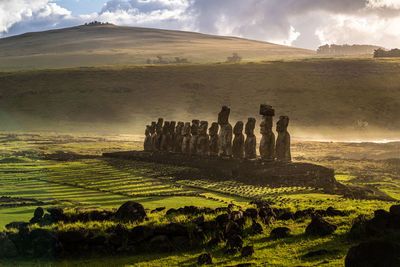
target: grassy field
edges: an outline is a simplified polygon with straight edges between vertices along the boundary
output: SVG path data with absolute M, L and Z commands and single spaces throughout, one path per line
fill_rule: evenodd
M 400 61 L 396 59 L 310 59 L 302 60 L 233 64 L 205 64 L 79 68 L 48 70 L 14 71 L 0 71 L 0 116 L 2 130 L 19 131 L 56 131 L 107 134 L 121 133 L 142 135 L 145 125 L 161 116 L 168 120 L 188 120 L 195 119 L 215 121 L 222 105 L 231 106 L 231 123 L 240 120 L 246 121 L 249 116 L 259 118 L 258 111 L 260 102 L 273 105 L 276 110 L 277 116 L 286 114 L 291 118 L 289 130 L 294 138 L 313 140 L 397 140 L 400 132 L 400 122 L 397 117 L 400 106 L 400 93 L 398 86 L 400 79 Z
M 370 200 L 345 199 L 338 195 L 330 195 L 312 188 L 293 187 L 273 188 L 246 185 L 232 181 L 219 182 L 203 180 L 177 179 L 170 175 L 176 167 L 150 163 L 134 162 L 96 157 L 103 152 L 134 149 L 141 149 L 141 143 L 124 136 L 91 136 L 36 134 L 1 134 L 0 139 L 0 196 L 28 198 L 42 201 L 44 207 L 58 205 L 68 209 L 107 208 L 116 208 L 128 199 L 141 202 L 148 211 L 158 207 L 176 208 L 188 205 L 211 207 L 220 207 L 232 203 L 246 208 L 251 198 L 259 198 L 271 200 L 276 207 L 287 208 L 292 211 L 313 207 L 317 209 L 325 209 L 330 206 L 349 212 L 349 216 L 328 218 L 329 221 L 337 224 L 339 228 L 333 235 L 321 238 L 311 238 L 304 235 L 304 230 L 310 219 L 299 220 L 278 221 L 264 229 L 264 233 L 250 238 L 246 243 L 254 245 L 255 253 L 253 258 L 226 257 L 222 246 L 211 250 L 216 265 L 224 266 L 247 262 L 267 265 L 288 266 L 298 265 L 307 266 L 323 265 L 330 266 L 342 266 L 346 251 L 355 243 L 346 237 L 354 218 L 360 214 L 372 214 L 374 210 L 381 208 L 388 209 L 394 202 Z M 293 146 L 293 156 L 296 161 L 307 161 L 335 168 L 337 180 L 350 185 L 367 185 L 372 186 L 400 201 L 400 184 L 398 148 L 400 143 L 380 144 L 323 143 L 313 142 L 295 142 Z M 204 251 L 182 252 L 168 254 L 158 254 L 134 256 L 102 257 L 57 261 L 57 266 L 174 266 L 178 265 L 189 266 L 195 264 L 197 256 Z M 30 219 L 36 206 L 28 204 L 24 206 L 8 207 L 0 206 L 0 228 L 12 221 Z M 61 151 L 68 153 L 79 153 L 87 158 L 65 161 L 45 160 L 43 154 L 55 154 Z M 271 229 L 280 226 L 285 226 L 291 229 L 293 235 L 283 241 L 267 238 Z M 40 260 L 35 262 L 21 261 L 4 261 L 0 263 L 6 266 L 18 265 L 23 266 L 52 266 L 54 262 Z M 329 254 L 308 258 L 303 255 L 319 249 L 327 249 Z M 78 224 L 70 227 L 100 227 L 95 225 Z M 374 154 L 381 155 L 380 159 L 372 159 Z M 171 221 L 183 219 L 179 217 L 170 217 Z M 364 157 L 369 151 L 371 157 Z
M 209 35 L 189 32 L 131 27 L 124 27 L 112 25 L 99 25 L 95 26 L 82 26 L 42 32 L 30 33 L 12 37 L 0 39 L 0 69 L 30 69 L 57 68 L 81 66 L 88 66 L 134 64 L 145 64 L 148 59 L 155 60 L 157 56 L 161 56 L 166 60 L 173 60 L 177 57 L 185 58 L 194 63 L 205 62 L 225 62 L 228 56 L 235 52 L 242 56 L 244 60 L 266 60 L 288 58 L 298 58 L 314 56 L 317 52 L 308 50 L 239 38 Z

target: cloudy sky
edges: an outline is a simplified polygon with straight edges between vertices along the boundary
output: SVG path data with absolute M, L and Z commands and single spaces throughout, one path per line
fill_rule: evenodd
M 237 36 L 306 48 L 315 49 L 320 45 L 328 43 L 345 44 L 370 44 L 379 45 L 389 48 L 400 47 L 400 0 L 107 0 L 0 0 L 0 38 L 32 31 L 39 31 L 78 25 L 95 20 L 121 25 L 149 27 L 194 31 L 213 34 Z

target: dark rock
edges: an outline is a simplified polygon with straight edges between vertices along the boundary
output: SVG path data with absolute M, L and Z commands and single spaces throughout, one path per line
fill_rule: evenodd
M 400 245 L 398 244 L 386 241 L 369 241 L 360 244 L 357 246 L 350 248 L 345 259 L 345 266 L 348 267 L 382 267 L 380 266 L 391 267 L 400 266 Z
M 244 216 L 250 218 L 254 220 L 258 219 L 258 210 L 254 208 L 249 208 L 244 212 Z
M 214 247 L 218 246 L 218 245 L 221 241 L 221 240 L 218 236 L 213 238 L 207 243 L 208 248 L 209 247 Z
M 228 239 L 230 239 L 228 238 L 235 235 L 239 235 L 242 236 L 243 234 L 243 228 L 237 223 L 233 221 L 231 221 L 226 225 L 225 232 L 225 238 Z
M 31 231 L 30 236 L 31 244 L 33 251 L 33 255 L 36 257 L 42 257 L 51 256 L 54 254 L 54 250 L 56 246 L 56 240 L 53 232 L 49 230 L 43 229 L 35 229 Z
M 253 235 L 261 234 L 263 232 L 263 228 L 261 224 L 254 221 L 253 222 L 249 230 L 250 234 Z
M 332 207 L 328 207 L 326 211 L 326 215 L 329 216 L 333 217 L 334 216 L 345 216 L 347 215 L 346 212 L 341 211 L 336 209 Z
M 129 239 L 128 237 L 130 243 L 139 243 L 149 239 L 150 238 L 154 235 L 154 229 L 148 226 L 144 226 L 143 225 L 132 228 L 128 235 Z
M 228 223 L 230 219 L 230 218 L 229 214 L 220 214 L 222 215 L 218 215 L 215 220 L 216 220 L 217 224 L 221 227 L 225 227 Z
M 173 249 L 171 245 L 171 243 L 166 235 L 157 235 L 150 240 L 149 245 L 149 249 L 153 251 L 165 252 L 172 251 Z
M 291 212 L 286 212 L 284 213 L 278 217 L 278 220 L 285 220 L 285 221 L 293 219 L 292 220 L 294 219 L 294 214 Z
M 212 258 L 210 253 L 203 253 L 205 254 L 201 254 L 198 258 L 198 264 L 201 265 L 208 264 L 212 264 Z
M 177 210 L 173 208 L 172 208 L 168 210 L 167 209 L 166 215 L 170 215 L 174 213 L 177 213 Z
M 306 234 L 311 235 L 323 236 L 331 234 L 337 229 L 337 226 L 326 221 L 320 217 L 318 216 L 313 216 L 311 223 L 307 226 L 306 230 Z
M 25 228 L 26 229 L 28 228 L 29 224 L 30 223 L 22 222 L 12 222 L 8 224 L 5 227 L 8 229 L 15 229 L 20 230 Z
M 75 230 L 71 230 L 69 231 L 61 232 L 57 232 L 57 238 L 58 242 L 60 242 L 66 251 L 78 253 L 81 248 L 85 245 L 86 241 L 87 233 L 83 231 Z
M 0 259 L 8 259 L 14 257 L 15 257 L 18 255 L 18 251 L 15 245 L 5 234 L 1 233 L 0 234 Z
M 161 207 L 157 208 L 151 211 L 151 213 L 161 212 L 162 211 L 166 209 L 165 207 Z
M 243 218 L 243 216 L 244 216 L 242 211 L 232 211 L 230 215 L 230 219 L 236 221 Z
M 188 230 L 184 225 L 176 223 L 171 223 L 166 225 L 158 227 L 155 228 L 154 233 L 156 235 L 166 235 L 170 237 L 175 236 L 187 236 L 188 234 Z
M 47 211 L 49 212 L 53 222 L 65 221 L 66 217 L 62 208 L 52 207 L 53 208 L 48 208 Z
M 243 245 L 243 241 L 240 235 L 234 235 L 229 237 L 227 242 L 227 246 L 233 249 L 241 249 Z
M 142 205 L 134 201 L 128 201 L 123 204 L 117 211 L 115 215 L 117 220 L 123 221 L 126 222 L 142 222 L 147 217 L 144 209 Z
M 39 207 L 35 209 L 34 214 L 34 218 L 38 218 L 41 219 L 43 217 L 44 213 L 44 211 L 42 207 Z
M 273 229 L 270 234 L 270 237 L 274 239 L 276 239 L 285 238 L 289 236 L 291 231 L 289 228 L 285 227 L 279 227 L 274 229 Z
M 312 251 L 307 253 L 302 257 L 306 258 L 310 258 L 312 257 L 325 255 L 329 253 L 330 252 L 324 249 L 320 249 L 322 250 Z
M 390 214 L 388 211 L 381 209 L 377 209 L 379 210 L 374 211 L 374 217 L 376 218 L 378 217 L 387 218 L 391 215 Z
M 253 255 L 254 253 L 254 247 L 252 246 L 245 246 L 247 247 L 243 247 L 241 250 L 241 256 L 244 257 L 249 257 Z
M 193 223 L 199 225 L 204 223 L 205 219 L 204 215 L 202 215 L 198 217 L 193 220 Z
M 349 232 L 349 236 L 352 238 L 360 238 L 366 235 L 366 227 L 367 219 L 366 215 L 362 215 L 364 214 L 360 215 L 356 218 L 354 219 L 353 224 Z
M 400 216 L 400 205 L 392 205 L 390 208 L 390 212 L 391 214 L 396 216 Z

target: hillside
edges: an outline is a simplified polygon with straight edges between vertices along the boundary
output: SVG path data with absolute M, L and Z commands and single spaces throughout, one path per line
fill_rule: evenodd
M 114 65 L 129 64 L 144 64 L 149 59 L 154 59 L 159 56 L 172 60 L 176 57 L 185 58 L 194 63 L 205 62 L 223 62 L 236 51 L 245 61 L 308 57 L 315 55 L 314 51 L 290 47 L 263 42 L 231 37 L 216 36 L 190 32 L 131 27 L 124 27 L 112 25 L 83 26 L 41 32 L 29 33 L 16 36 L 0 39 L 0 69 L 52 68 L 58 68 L 80 66 Z
M 313 59 L 309 60 L 279 61 L 260 63 L 225 64 L 205 64 L 80 68 L 49 70 L 0 72 L 0 114 L 1 130 L 42 131 L 72 131 L 106 133 L 143 134 L 145 124 L 159 117 L 163 117 L 168 120 L 177 120 L 206 119 L 214 122 L 222 104 L 229 105 L 232 110 L 231 122 L 238 120 L 245 120 L 252 115 L 259 120 L 258 109 L 260 103 L 269 103 L 275 107 L 277 116 L 285 114 L 291 117 L 290 130 L 294 138 L 333 139 L 369 139 L 376 138 L 399 139 L 400 125 L 399 115 L 400 107 L 400 61 L 384 59 Z

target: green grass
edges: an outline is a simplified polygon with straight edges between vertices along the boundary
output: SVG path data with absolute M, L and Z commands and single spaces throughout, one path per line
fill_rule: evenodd
M 378 209 L 388 209 L 394 202 L 371 200 L 346 199 L 338 195 L 327 194 L 315 189 L 302 187 L 290 187 L 272 188 L 244 184 L 233 181 L 222 181 L 177 179 L 171 174 L 181 168 L 159 164 L 111 159 L 96 158 L 67 161 L 53 161 L 40 159 L 40 153 L 53 153 L 59 150 L 90 155 L 99 155 L 104 151 L 141 149 L 141 143 L 123 139 L 125 137 L 97 137 L 41 135 L 37 136 L 27 135 L 0 135 L 0 156 L 0 196 L 8 196 L 32 198 L 45 202 L 45 207 L 56 205 L 62 206 L 71 212 L 76 208 L 118 208 L 124 201 L 133 200 L 140 202 L 148 211 L 157 207 L 177 208 L 189 205 L 210 207 L 214 208 L 234 203 L 244 208 L 248 207 L 249 198 L 261 198 L 273 201 L 276 207 L 286 208 L 294 211 L 311 207 L 318 209 L 325 209 L 331 206 L 349 212 L 349 216 L 328 218 L 327 220 L 338 225 L 338 230 L 331 236 L 320 238 L 307 237 L 303 232 L 311 219 L 302 219 L 295 221 L 276 221 L 271 225 L 263 227 L 265 233 L 246 239 L 245 244 L 255 245 L 255 256 L 244 260 L 238 256 L 228 256 L 224 254 L 223 245 L 209 250 L 216 266 L 225 266 L 248 262 L 269 266 L 343 266 L 345 256 L 349 247 L 355 245 L 354 241 L 347 239 L 346 234 L 350 228 L 354 219 L 360 214 L 371 214 Z M 375 146 L 354 144 L 308 143 L 296 143 L 293 147 L 293 157 L 303 157 L 303 161 L 321 164 L 336 169 L 336 178 L 342 182 L 353 185 L 371 185 L 400 201 L 398 167 L 395 160 L 344 159 L 340 157 L 332 158 L 335 147 L 342 153 L 351 154 L 358 158 L 369 151 L 390 155 L 397 150 L 397 144 Z M 53 262 L 44 260 L 30 261 L 0 261 L 0 266 L 190 266 L 196 263 L 198 257 L 204 250 L 165 254 L 150 254 L 109 257 L 78 258 Z M 0 228 L 12 221 L 26 221 L 30 219 L 36 206 L 9 208 L 0 207 Z M 272 228 L 283 226 L 291 228 L 293 236 L 283 240 L 272 240 L 268 237 Z M 183 215 L 161 219 L 162 214 L 150 214 L 150 221 L 144 223 L 167 223 L 172 221 L 185 222 L 189 218 Z M 63 225 L 56 226 L 67 228 L 79 227 L 104 229 L 115 223 L 109 222 L 104 224 L 98 223 Z M 329 250 L 329 254 L 305 259 L 303 254 L 321 249 Z M 205 219 L 209 219 L 216 215 L 207 215 Z

